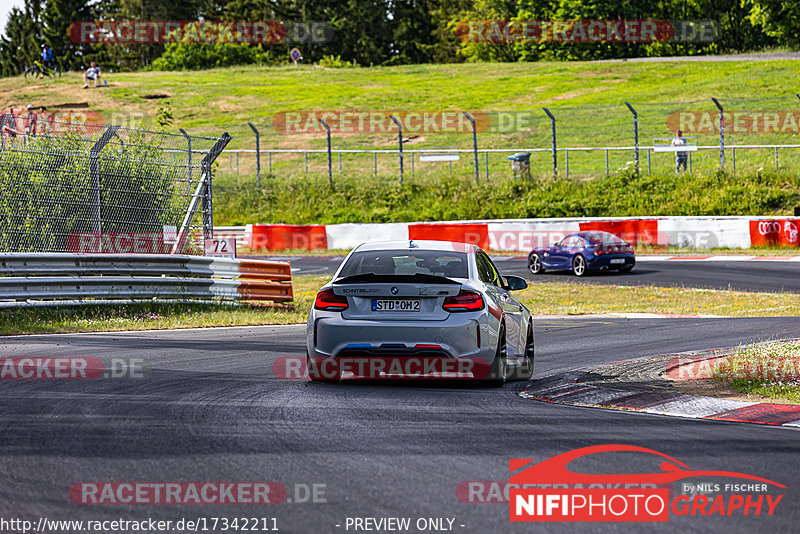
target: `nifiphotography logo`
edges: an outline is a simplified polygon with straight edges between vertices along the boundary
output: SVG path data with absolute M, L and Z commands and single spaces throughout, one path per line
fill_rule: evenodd
M 515 522 L 668 522 L 671 516 L 772 516 L 784 494 L 767 493 L 771 489 L 787 487 L 777 482 L 740 472 L 695 470 L 678 460 L 660 452 L 643 447 L 615 444 L 581 447 L 534 464 L 530 459 L 510 459 L 510 470 L 517 473 L 510 477 L 509 520 Z M 660 472 L 631 474 L 583 474 L 572 471 L 567 467 L 571 462 L 590 455 L 610 452 L 637 452 L 661 457 Z M 679 483 L 679 491 L 671 492 L 668 484 Z M 702 481 L 685 482 L 699 477 Z M 720 477 L 726 482 L 717 482 Z

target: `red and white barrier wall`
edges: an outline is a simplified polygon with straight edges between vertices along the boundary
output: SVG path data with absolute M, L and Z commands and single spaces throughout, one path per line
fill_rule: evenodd
M 639 218 L 585 218 L 460 221 L 421 223 L 377 223 L 318 225 L 253 224 L 245 226 L 242 243 L 253 250 L 276 250 L 299 249 L 309 250 L 350 249 L 361 243 L 392 240 L 425 239 L 447 240 L 473 243 L 490 250 L 525 252 L 554 243 L 570 233 L 582 230 L 601 230 L 613 233 L 634 244 L 668 246 L 688 248 L 747 248 L 765 245 L 799 247 L 798 234 L 800 219 L 751 217 L 643 217 Z

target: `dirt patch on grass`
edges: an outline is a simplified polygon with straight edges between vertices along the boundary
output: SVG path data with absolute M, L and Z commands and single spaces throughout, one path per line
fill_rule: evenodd
M 688 395 L 703 396 L 727 399 L 732 400 L 763 403 L 784 404 L 795 404 L 792 402 L 778 398 L 772 398 L 760 395 L 748 394 L 744 394 L 729 387 L 726 383 L 712 379 L 695 379 L 691 380 L 674 380 L 672 383 L 676 389 Z

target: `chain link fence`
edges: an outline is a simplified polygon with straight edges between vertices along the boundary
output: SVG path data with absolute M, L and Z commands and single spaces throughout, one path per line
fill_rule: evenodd
M 27 116 L 4 114 L 0 123 L 0 252 L 145 253 L 202 253 L 202 237 L 213 232 L 213 211 L 211 201 L 212 164 L 231 138 L 227 133 L 218 138 L 194 136 L 112 126 L 60 122 L 30 112 Z
M 557 97 L 543 105 L 555 118 L 555 143 L 552 122 L 543 108 L 511 111 L 467 111 L 476 118 L 479 178 L 493 180 L 513 177 L 508 155 L 521 151 L 530 152 L 530 172 L 533 177 L 588 178 L 631 171 L 639 164 L 640 173 L 661 174 L 675 172 L 675 152 L 654 150 L 654 140 L 673 137 L 677 129 L 697 140 L 698 150 L 690 154 L 690 171 L 705 173 L 723 169 L 735 173 L 793 169 L 800 165 L 800 99 L 795 95 L 749 99 L 716 98 L 723 110 L 722 137 L 720 133 L 719 108 L 711 97 L 692 101 L 660 102 L 629 101 L 606 105 L 561 106 Z M 356 175 L 373 176 L 382 179 L 397 179 L 400 169 L 397 125 L 389 117 L 398 117 L 403 126 L 404 178 L 437 180 L 450 175 L 475 179 L 472 128 L 461 111 L 367 111 L 320 110 L 311 112 L 284 112 L 252 124 L 231 125 L 230 129 L 236 139 L 218 165 L 222 174 L 245 176 L 280 176 L 314 175 L 328 178 L 327 129 L 318 121 L 323 118 L 331 128 L 331 179 Z M 420 159 L 424 152 L 454 152 L 458 158 Z M 556 149 L 554 173 L 553 145 Z

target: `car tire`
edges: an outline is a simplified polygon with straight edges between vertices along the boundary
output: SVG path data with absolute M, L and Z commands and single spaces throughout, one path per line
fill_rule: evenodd
M 529 270 L 532 274 L 536 275 L 540 274 L 544 272 L 543 264 L 541 258 L 538 254 L 534 253 L 528 256 L 528 266 Z
M 318 365 L 315 360 L 310 357 L 307 352 L 307 369 L 309 378 L 312 382 L 329 383 L 338 383 L 341 378 L 341 373 L 337 365 L 337 367 L 332 375 L 323 377 L 318 369 Z
M 623 273 L 629 273 L 633 269 L 633 265 L 627 265 L 618 269 L 618 272 Z
M 572 262 L 572 271 L 576 277 L 584 277 L 588 272 L 588 268 L 586 260 L 582 254 L 576 254 Z
M 506 344 L 505 325 L 501 323 L 498 338 L 498 343 L 495 356 L 490 367 L 489 374 L 484 381 L 485 385 L 492 387 L 502 387 L 505 383 L 508 377 L 507 353 Z
M 529 326 L 526 341 L 525 351 L 523 357 L 523 361 L 521 366 L 514 369 L 513 380 L 529 380 L 533 377 L 534 361 L 534 342 L 532 326 Z

